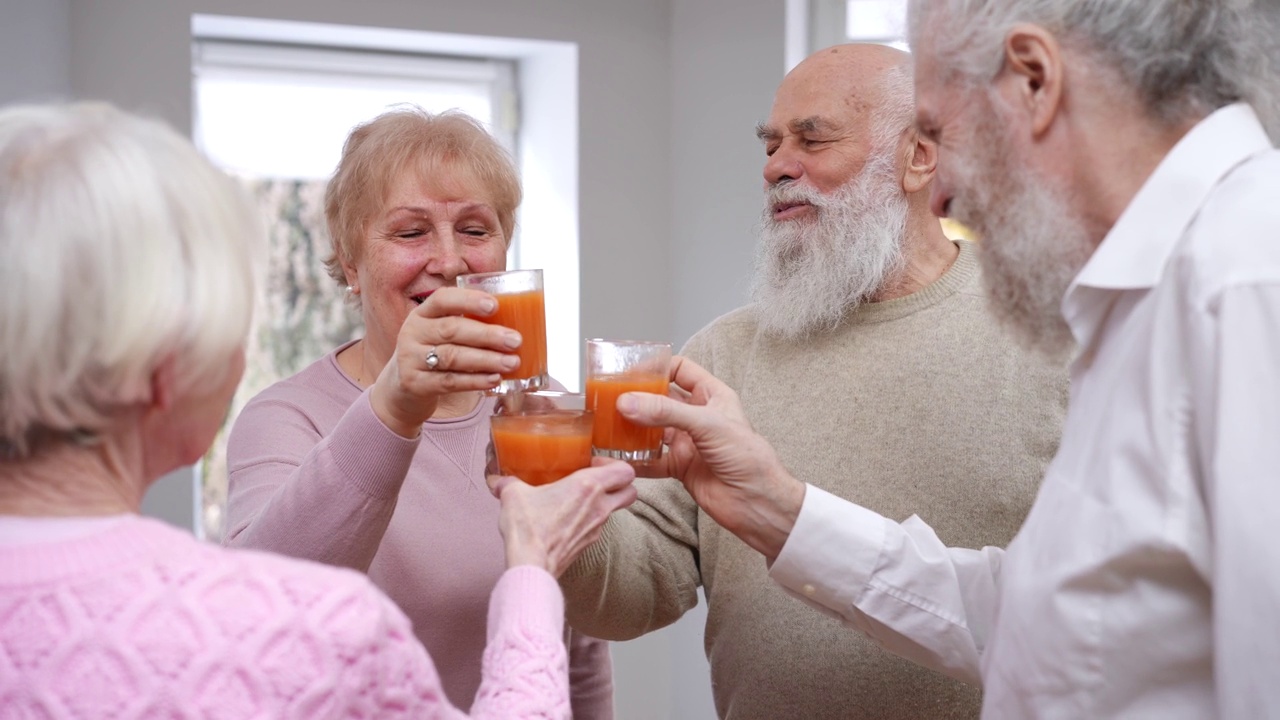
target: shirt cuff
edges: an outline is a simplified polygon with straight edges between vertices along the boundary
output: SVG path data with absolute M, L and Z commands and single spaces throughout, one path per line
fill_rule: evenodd
M 845 617 L 861 596 L 880 559 L 886 535 L 885 517 L 808 484 L 801 510 L 787 541 L 769 571 L 772 579 L 801 598 L 829 609 Z

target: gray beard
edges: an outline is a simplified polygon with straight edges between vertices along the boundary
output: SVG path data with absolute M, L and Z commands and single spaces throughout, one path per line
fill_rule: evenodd
M 828 197 L 800 186 L 778 185 L 767 190 L 752 292 L 760 330 L 784 339 L 795 340 L 835 330 L 845 316 L 901 274 L 906 265 L 903 247 L 908 209 L 907 200 L 896 184 L 892 165 L 873 159 L 859 175 Z M 818 212 L 815 220 L 774 221 L 771 210 L 775 202 L 808 201 Z
M 1076 341 L 1061 311 L 1062 300 L 1071 283 L 1092 254 L 1092 244 L 1083 222 L 1074 214 L 1068 202 L 1056 194 L 1037 174 L 1012 159 L 997 111 L 988 105 L 984 121 L 979 123 L 970 147 L 976 149 L 973 157 L 956 159 L 956 193 L 950 208 L 952 217 L 974 230 L 981 239 L 980 261 L 983 269 L 984 289 L 992 312 L 1023 346 L 1060 361 L 1070 354 Z

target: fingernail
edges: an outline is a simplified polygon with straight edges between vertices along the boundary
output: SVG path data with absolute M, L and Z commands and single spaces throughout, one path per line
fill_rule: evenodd
M 620 396 L 616 402 L 616 410 L 625 414 L 633 413 L 637 408 L 637 403 L 635 399 L 626 394 Z
M 505 346 L 512 349 L 518 348 L 520 346 L 522 338 L 518 332 L 511 331 L 505 334 L 504 341 Z
M 502 366 L 508 370 L 514 370 L 520 364 L 520 360 L 518 356 L 505 356 L 502 361 Z
M 487 313 L 491 313 L 497 309 L 497 301 L 491 298 L 486 298 L 481 301 L 481 309 Z

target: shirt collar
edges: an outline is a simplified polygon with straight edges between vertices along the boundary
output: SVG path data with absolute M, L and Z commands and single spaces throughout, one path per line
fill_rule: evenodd
M 1245 104 L 1234 104 L 1215 111 L 1196 125 L 1173 147 L 1142 186 L 1067 290 L 1062 303 L 1063 313 L 1082 349 L 1089 346 L 1110 304 L 1097 297 L 1087 289 L 1116 290 L 1152 288 L 1157 284 L 1174 249 L 1212 190 L 1229 171 L 1250 157 L 1273 147 L 1252 108 Z

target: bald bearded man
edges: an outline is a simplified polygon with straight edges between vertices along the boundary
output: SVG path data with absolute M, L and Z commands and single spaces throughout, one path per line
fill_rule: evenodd
M 920 514 L 952 545 L 1004 545 L 1014 536 L 1034 498 L 1039 480 L 1057 446 L 1067 393 L 1065 364 L 1023 351 L 1000 329 L 985 305 L 975 245 L 948 240 L 928 206 L 937 147 L 914 132 L 910 57 L 879 45 L 848 45 L 817 52 L 788 74 L 777 91 L 769 119 L 756 129 L 765 149 L 765 204 L 753 302 L 716 320 L 692 338 L 683 352 L 738 391 L 753 426 L 777 449 L 788 469 L 807 482 L 899 520 Z M 570 622 L 579 630 L 604 639 L 629 639 L 668 625 L 697 603 L 696 587 L 703 586 L 709 605 L 705 640 L 718 715 L 729 720 L 855 718 L 918 720 L 977 717 L 981 691 L 898 658 L 797 601 L 770 580 L 761 556 L 702 513 L 677 481 L 638 481 L 640 501 L 610 519 L 600 540 L 562 578 Z

